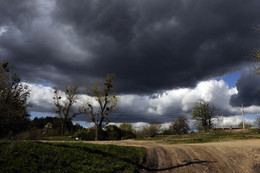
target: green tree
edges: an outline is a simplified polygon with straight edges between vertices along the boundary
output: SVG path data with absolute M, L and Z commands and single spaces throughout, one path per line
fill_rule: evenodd
M 144 130 L 141 131 L 141 135 L 143 135 L 145 137 L 156 137 L 160 132 L 162 126 L 161 123 L 153 122 L 151 123 L 142 129 Z
M 111 122 L 111 117 L 110 115 L 111 111 L 115 110 L 118 104 L 118 97 L 114 94 L 112 92 L 114 84 L 112 82 L 115 76 L 113 75 L 107 75 L 105 81 L 104 86 L 103 88 L 99 88 L 99 86 L 98 82 L 95 83 L 93 87 L 86 87 L 87 93 L 87 94 L 93 98 L 86 101 L 84 105 L 82 107 L 83 113 L 84 111 L 87 116 L 89 115 L 91 116 L 91 120 L 95 125 L 95 126 L 96 131 L 95 140 L 99 140 L 99 135 L 103 128 Z M 99 106 L 94 106 L 97 105 Z
M 78 114 L 73 112 L 73 108 L 72 106 L 77 102 L 75 101 L 79 98 L 77 97 L 78 91 L 78 85 L 74 84 L 70 86 L 65 86 L 65 91 L 64 95 L 57 89 L 54 90 L 54 98 L 53 96 L 55 106 L 55 110 L 57 115 L 60 120 L 61 128 L 61 133 L 63 136 L 66 130 L 66 123 Z
M 120 123 L 119 130 L 120 128 L 123 134 L 122 139 L 131 139 L 136 137 L 136 133 L 135 135 L 134 130 L 131 124 L 127 123 L 122 123 L 121 125 Z
M 196 121 L 196 126 L 199 131 L 202 131 L 206 132 L 212 129 L 213 127 L 213 119 L 217 117 L 217 114 L 216 107 L 212 104 L 201 99 L 196 103 L 195 104 L 191 113 L 192 117 L 192 119 Z
M 123 134 L 122 130 L 115 125 L 109 125 L 105 127 L 105 139 L 110 140 L 120 140 L 122 138 Z
M 132 125 L 128 123 L 121 123 L 119 127 L 121 130 L 128 131 L 133 131 Z
M 188 119 L 184 116 L 180 116 L 172 123 L 171 124 L 169 128 L 170 133 L 173 134 L 177 135 L 184 134 L 188 133 L 188 132 L 190 129 L 188 122 Z
M 21 79 L 19 75 L 16 73 L 12 71 L 8 62 L 3 62 L 5 63 L 0 63 L 0 129 L 1 133 L 0 134 L 0 138 L 2 138 L 6 136 L 7 135 L 15 135 L 24 130 L 28 129 L 29 125 L 29 116 L 30 116 L 27 111 L 28 106 L 31 106 L 28 104 L 28 100 L 30 93 L 30 92 L 27 85 L 21 83 Z

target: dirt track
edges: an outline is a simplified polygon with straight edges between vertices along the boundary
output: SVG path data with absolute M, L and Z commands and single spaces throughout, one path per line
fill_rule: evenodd
M 204 144 L 184 144 L 172 145 L 160 144 L 153 142 L 125 140 L 127 141 L 106 141 L 92 142 L 90 143 L 109 144 L 138 146 L 142 146 L 147 148 L 147 154 L 145 166 L 141 170 L 140 172 L 181 172 L 179 173 L 188 172 L 198 172 L 200 173 L 205 172 L 209 172 L 213 173 L 218 172 L 228 172 L 226 173 L 235 172 L 233 173 L 242 172 L 247 172 L 260 173 L 260 140 L 237 141 L 233 142 L 206 143 Z

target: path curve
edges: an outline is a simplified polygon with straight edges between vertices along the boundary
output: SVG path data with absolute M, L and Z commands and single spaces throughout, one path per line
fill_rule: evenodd
M 243 141 L 223 142 L 212 143 L 196 144 L 180 144 L 176 145 L 162 144 L 154 142 L 148 141 L 144 141 L 124 140 L 122 141 L 105 141 L 91 142 L 89 143 L 107 144 L 111 144 L 129 146 L 141 146 L 146 148 L 147 152 L 146 161 L 143 168 L 139 171 L 142 173 L 151 172 L 162 172 L 168 173 L 173 172 L 186 173 L 197 172 L 201 173 L 205 172 L 224 173 L 228 173 L 232 172 L 237 173 L 241 172 L 252 173 L 260 173 L 260 140 L 249 140 Z

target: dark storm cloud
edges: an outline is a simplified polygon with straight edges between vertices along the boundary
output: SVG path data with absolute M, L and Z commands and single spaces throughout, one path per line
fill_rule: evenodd
M 253 71 L 247 71 L 243 73 L 237 82 L 236 86 L 238 91 L 238 94 L 232 95 L 230 102 L 232 106 L 235 106 L 240 107 L 242 102 L 243 104 L 244 102 L 244 106 L 258 105 L 259 107 L 260 103 L 260 91 L 259 93 L 260 87 L 260 76 L 255 74 Z
M 247 2 L 240 0 L 232 1 L 216 0 L 212 1 L 172 0 L 123 0 L 119 1 L 113 0 L 80 0 L 76 2 L 68 0 L 46 1 L 16 1 L 12 0 L 8 1 L 0 0 L 0 27 L 6 26 L 9 30 L 0 36 L 0 51 L 1 59 L 9 59 L 17 68 L 19 72 L 26 81 L 31 82 L 49 83 L 60 86 L 66 83 L 75 82 L 80 83 L 91 82 L 96 79 L 102 78 L 108 73 L 115 73 L 117 77 L 116 89 L 118 93 L 131 93 L 148 94 L 178 87 L 192 87 L 199 81 L 224 74 L 235 70 L 248 61 L 247 56 L 256 43 L 257 38 L 252 34 L 252 30 L 259 22 L 260 13 L 259 8 L 260 4 L 258 0 Z

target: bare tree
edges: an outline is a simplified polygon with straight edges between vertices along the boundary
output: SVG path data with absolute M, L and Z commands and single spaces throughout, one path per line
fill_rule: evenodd
M 213 127 L 213 123 L 212 119 L 217 117 L 216 108 L 214 105 L 209 102 L 207 102 L 201 99 L 196 103 L 195 104 L 193 109 L 191 113 L 192 117 L 196 122 L 197 129 L 200 131 L 206 131 L 204 132 L 211 130 Z
M 66 128 L 66 124 L 68 120 L 76 116 L 76 113 L 73 113 L 72 107 L 76 102 L 77 98 L 78 99 L 77 95 L 78 91 L 78 85 L 74 84 L 70 86 L 65 86 L 65 95 L 62 95 L 60 91 L 56 88 L 54 91 L 54 98 L 53 96 L 55 106 L 55 110 L 57 115 L 60 119 L 61 127 L 61 134 L 64 135 Z
M 117 107 L 118 103 L 118 97 L 114 94 L 112 93 L 113 87 L 113 82 L 112 82 L 115 76 L 113 75 L 107 75 L 105 80 L 104 87 L 99 89 L 99 85 L 97 81 L 93 87 L 86 87 L 87 93 L 87 94 L 91 96 L 95 100 L 87 100 L 85 104 L 82 106 L 83 110 L 87 116 L 89 115 L 91 116 L 91 120 L 95 125 L 96 132 L 95 136 L 95 140 L 99 140 L 99 135 L 103 127 L 104 127 L 110 123 L 111 119 L 110 113 Z M 94 106 L 97 105 L 99 106 Z

